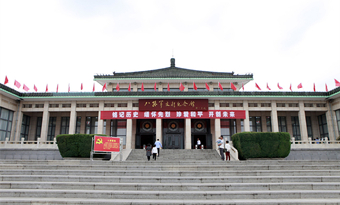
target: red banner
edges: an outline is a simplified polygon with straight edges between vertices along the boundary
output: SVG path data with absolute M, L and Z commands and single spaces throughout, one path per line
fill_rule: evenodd
M 148 111 L 126 110 L 118 110 L 116 111 L 101 111 L 101 119 L 185 119 L 189 118 L 196 119 L 214 119 L 218 118 L 223 119 L 245 119 L 246 115 L 245 114 L 245 110 L 220 110 L 198 111 Z
M 120 138 L 108 137 L 98 136 L 94 136 L 94 151 L 105 152 L 119 152 L 120 150 Z
M 208 99 L 198 99 L 200 100 L 194 99 L 140 99 L 139 102 L 139 110 L 142 111 L 203 111 L 208 110 Z

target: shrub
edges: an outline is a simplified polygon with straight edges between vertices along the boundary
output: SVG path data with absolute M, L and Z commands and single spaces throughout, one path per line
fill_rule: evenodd
M 91 149 L 92 143 L 92 139 L 95 135 L 99 134 L 61 134 L 63 135 L 58 135 L 56 138 L 59 151 L 62 157 L 80 157 L 89 158 L 90 156 Z M 98 135 L 100 136 L 105 136 L 107 135 Z
M 289 133 L 283 132 L 243 132 L 232 135 L 232 139 L 233 145 L 238 151 L 239 155 L 239 159 L 244 160 L 250 158 L 284 158 L 289 155 L 291 146 L 290 137 Z

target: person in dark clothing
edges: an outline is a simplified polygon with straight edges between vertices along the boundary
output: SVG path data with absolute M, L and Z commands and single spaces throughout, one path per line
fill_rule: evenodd
M 149 162 L 150 160 L 150 159 L 152 148 L 151 144 L 148 144 L 146 148 L 146 155 Z

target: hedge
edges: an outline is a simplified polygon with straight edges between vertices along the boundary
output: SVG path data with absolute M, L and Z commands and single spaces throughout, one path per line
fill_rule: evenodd
M 239 159 L 244 160 L 250 158 L 284 158 L 288 156 L 290 152 L 291 145 L 290 138 L 290 134 L 286 132 L 243 132 L 232 135 L 232 139 L 233 145 L 238 151 L 239 155 Z
M 56 138 L 59 151 L 62 157 L 80 157 L 89 158 L 90 156 L 91 149 L 92 139 L 95 135 L 101 136 L 105 136 L 107 135 L 91 134 L 61 134 L 63 135 L 58 135 Z

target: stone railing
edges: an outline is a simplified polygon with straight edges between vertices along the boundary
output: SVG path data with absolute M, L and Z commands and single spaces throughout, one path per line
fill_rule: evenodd
M 320 140 L 313 140 L 309 137 L 307 141 L 305 140 L 295 140 L 294 136 L 293 138 L 292 136 L 291 143 L 291 147 L 292 149 L 297 148 L 297 149 L 302 148 L 314 148 L 319 149 L 336 148 L 340 148 L 340 141 L 334 140 L 328 140 L 328 138 L 323 138 Z
M 0 148 L 20 148 L 39 149 L 58 149 L 56 142 L 56 138 L 55 137 L 53 141 L 41 141 L 39 137 L 37 140 L 38 141 L 25 141 L 24 137 L 23 139 L 22 137 L 20 141 L 9 141 L 9 137 L 8 139 L 7 137 L 5 141 L 0 141 Z

